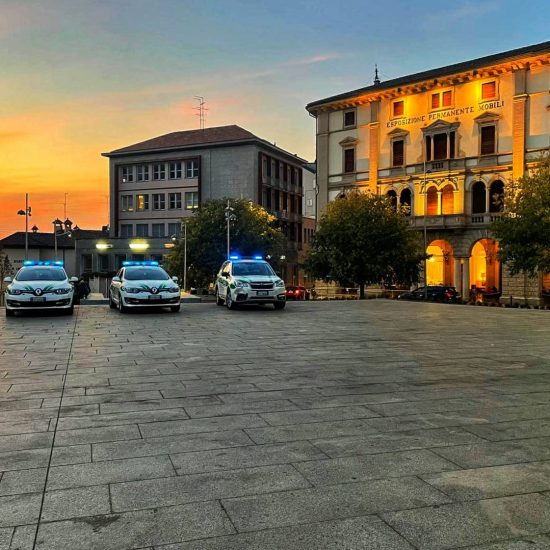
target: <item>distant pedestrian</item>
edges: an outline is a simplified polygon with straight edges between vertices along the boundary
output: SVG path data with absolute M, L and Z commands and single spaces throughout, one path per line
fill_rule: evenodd
M 88 283 L 84 278 L 80 278 L 80 279 L 77 284 L 75 289 L 78 300 L 85 299 L 87 299 L 91 291 L 90 287 Z

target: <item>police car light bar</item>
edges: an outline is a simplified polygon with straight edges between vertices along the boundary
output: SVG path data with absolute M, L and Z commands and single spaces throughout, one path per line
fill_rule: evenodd
M 58 261 L 46 261 L 30 260 L 26 260 L 23 262 L 23 266 L 63 266 L 64 262 L 60 260 Z
M 251 260 L 249 259 L 258 260 L 263 260 L 264 258 L 260 255 L 255 255 L 251 257 L 249 256 L 244 256 L 242 257 L 238 255 L 230 255 L 229 258 L 231 260 Z
M 260 255 L 256 255 L 252 257 L 254 258 L 252 259 L 259 260 L 263 260 L 263 257 Z
M 123 266 L 127 267 L 128 266 L 159 266 L 159 262 L 150 260 L 151 261 L 124 261 L 122 262 Z

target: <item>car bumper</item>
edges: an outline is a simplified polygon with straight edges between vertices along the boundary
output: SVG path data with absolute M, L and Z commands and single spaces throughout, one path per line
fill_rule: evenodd
M 243 290 L 239 289 L 234 294 L 234 301 L 239 304 L 246 303 L 253 303 L 258 304 L 265 303 L 282 302 L 286 301 L 285 289 L 268 291 L 266 295 L 260 294 L 256 291 L 247 289 Z
M 72 297 L 65 297 L 57 299 L 52 299 L 38 302 L 34 301 L 18 299 L 11 296 L 6 298 L 5 305 L 7 309 L 16 311 L 29 310 L 40 310 L 63 309 L 69 309 L 72 305 Z
M 128 307 L 155 307 L 176 306 L 181 304 L 181 296 L 178 294 L 156 295 L 161 297 L 151 299 L 150 295 L 142 295 L 138 294 L 136 295 L 126 294 L 122 296 L 124 305 Z

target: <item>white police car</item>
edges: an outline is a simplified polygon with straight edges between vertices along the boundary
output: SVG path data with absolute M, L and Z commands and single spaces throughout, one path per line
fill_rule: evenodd
M 216 299 L 217 305 L 225 305 L 230 309 L 234 309 L 241 304 L 260 304 L 271 303 L 277 309 L 282 309 L 286 306 L 285 283 L 273 270 L 269 263 L 257 255 L 250 259 L 230 256 L 229 260 L 223 263 L 216 278 Z
M 69 315 L 73 313 L 74 305 L 74 288 L 71 283 L 77 282 L 76 276 L 69 279 L 64 269 L 62 261 L 38 261 L 26 260 L 13 279 L 12 277 L 5 277 L 3 282 L 8 283 L 5 293 L 6 316 L 13 316 L 16 311 L 43 310 L 59 310 Z
M 155 307 L 169 307 L 172 312 L 180 311 L 181 295 L 177 277 L 170 277 L 157 261 L 124 261 L 123 266 L 112 280 L 109 292 L 109 304 L 112 309 L 118 308 L 121 313 L 125 312 L 130 308 Z

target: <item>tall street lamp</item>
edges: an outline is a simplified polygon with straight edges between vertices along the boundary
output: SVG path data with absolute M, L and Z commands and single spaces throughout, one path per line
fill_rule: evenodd
M 64 236 L 66 235 L 70 237 L 72 236 L 72 222 L 70 219 L 66 219 L 63 223 L 60 219 L 56 218 L 52 223 L 53 224 L 54 240 L 54 259 L 57 260 L 58 258 L 58 236 Z M 59 228 L 61 232 L 57 232 Z
M 230 201 L 228 198 L 227 202 L 227 206 L 225 209 L 225 214 L 227 225 L 227 257 L 229 260 L 230 252 L 230 222 L 238 219 L 234 213 L 234 209 L 230 205 Z
M 31 208 L 29 205 L 29 196 L 27 192 L 25 195 L 25 210 L 20 210 L 16 213 L 19 215 L 25 216 L 25 259 L 28 260 L 28 219 L 31 215 Z

